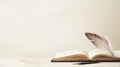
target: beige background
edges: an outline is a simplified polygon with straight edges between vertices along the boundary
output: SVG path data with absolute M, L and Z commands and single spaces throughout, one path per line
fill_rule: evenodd
M 94 32 L 102 35 L 106 35 L 110 40 L 114 49 L 120 49 L 120 38 L 119 40 L 120 34 L 120 29 L 119 31 L 120 25 L 120 0 L 0 0 L 0 57 L 20 57 L 24 56 L 26 57 L 53 56 L 54 53 L 60 51 L 78 49 L 82 49 L 88 51 L 93 49 L 94 47 L 87 39 L 84 35 L 84 32 Z

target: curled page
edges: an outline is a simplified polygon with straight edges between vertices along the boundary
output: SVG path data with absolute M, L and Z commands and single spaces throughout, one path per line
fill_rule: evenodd
M 114 53 L 112 52 L 112 48 L 110 43 L 107 38 L 94 33 L 86 32 L 85 34 L 88 39 L 92 42 L 95 47 L 109 52 L 114 56 Z

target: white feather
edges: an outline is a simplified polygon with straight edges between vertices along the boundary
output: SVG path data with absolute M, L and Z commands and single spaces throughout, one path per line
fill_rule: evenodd
M 96 48 L 100 48 L 100 49 L 110 52 L 113 56 L 114 54 L 112 51 L 112 47 L 108 39 L 106 38 L 108 37 L 104 37 L 97 34 L 93 33 L 86 32 L 85 34 L 88 39 L 93 43 Z

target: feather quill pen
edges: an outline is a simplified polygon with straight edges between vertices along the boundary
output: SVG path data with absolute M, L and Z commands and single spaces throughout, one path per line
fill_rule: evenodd
M 101 49 L 107 51 L 113 55 L 114 57 L 114 53 L 112 51 L 112 47 L 108 39 L 107 38 L 94 33 L 92 33 L 86 32 L 85 34 L 88 39 L 93 43 L 96 48 L 100 48 Z

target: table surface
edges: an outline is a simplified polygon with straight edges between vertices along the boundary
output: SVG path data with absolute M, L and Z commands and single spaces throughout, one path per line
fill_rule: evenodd
M 92 64 L 80 65 L 76 65 L 72 62 L 67 62 L 63 63 L 65 62 L 61 62 L 51 63 L 50 60 L 52 58 L 45 57 L 41 57 L 43 58 L 0 58 L 0 67 L 89 67 L 87 66 L 92 67 L 103 67 L 101 66 L 105 67 L 109 66 L 107 67 L 120 67 L 120 62 L 104 62 Z

